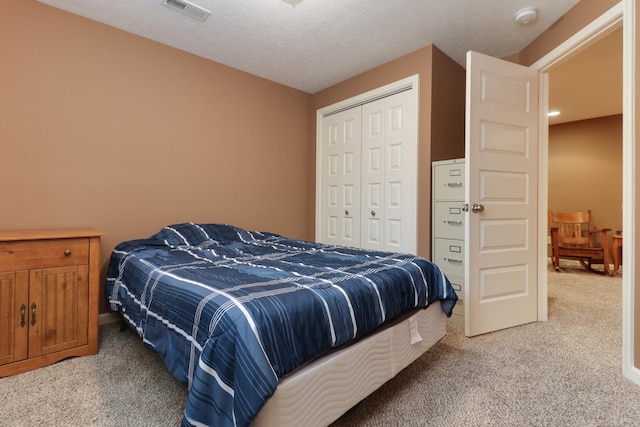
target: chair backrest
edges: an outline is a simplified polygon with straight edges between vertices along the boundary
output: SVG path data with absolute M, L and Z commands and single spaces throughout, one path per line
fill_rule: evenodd
M 554 212 L 549 209 L 549 228 L 558 227 L 558 243 L 564 245 L 591 246 L 591 240 L 589 235 L 589 231 L 591 227 L 591 211 L 581 212 Z

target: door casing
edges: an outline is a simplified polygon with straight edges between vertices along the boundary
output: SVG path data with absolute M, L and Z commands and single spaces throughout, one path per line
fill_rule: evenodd
M 635 41 L 636 23 L 636 13 L 635 0 L 623 0 L 532 65 L 541 72 L 540 93 L 540 153 L 538 221 L 540 230 L 547 230 L 548 190 L 548 122 L 547 118 L 549 93 L 548 72 L 564 60 L 623 25 L 623 229 L 629 238 L 625 239 L 623 255 L 624 273 L 622 279 L 622 370 L 625 377 L 640 385 L 640 369 L 634 366 L 635 337 L 634 324 L 634 295 L 635 267 L 634 263 L 635 243 L 635 146 L 635 75 L 636 45 Z M 547 309 L 547 292 L 546 233 L 539 233 L 539 319 L 546 320 L 548 316 Z

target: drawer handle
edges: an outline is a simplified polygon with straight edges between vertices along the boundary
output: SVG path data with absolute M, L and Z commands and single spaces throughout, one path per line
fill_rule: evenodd
M 463 261 L 458 259 L 446 258 L 444 258 L 444 260 L 452 263 L 461 263 L 459 264 L 463 263 Z
M 31 312 L 32 316 L 31 325 L 35 325 L 36 321 L 36 309 L 37 307 L 34 301 L 31 306 Z
M 460 187 L 464 184 L 461 182 L 449 182 L 444 184 L 445 187 Z
M 455 221 L 453 220 L 444 220 L 444 223 L 449 224 L 462 224 L 463 222 L 459 220 Z
M 72 251 L 68 249 L 64 251 L 64 256 L 67 257 L 71 256 L 72 252 Z
M 23 303 L 20 307 L 21 320 L 20 325 L 22 327 L 24 327 L 26 323 L 25 319 L 26 309 L 26 305 Z

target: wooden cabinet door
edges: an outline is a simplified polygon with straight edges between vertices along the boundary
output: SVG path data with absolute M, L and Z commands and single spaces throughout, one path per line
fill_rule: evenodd
M 28 333 L 27 310 L 27 301 L 29 285 L 29 275 L 28 271 L 17 271 L 0 273 L 0 365 L 26 359 L 27 355 L 27 341 Z
M 29 358 L 35 357 L 76 347 L 87 344 L 88 326 L 88 265 L 83 265 L 33 270 L 30 273 L 29 304 L 28 308 L 29 330 Z

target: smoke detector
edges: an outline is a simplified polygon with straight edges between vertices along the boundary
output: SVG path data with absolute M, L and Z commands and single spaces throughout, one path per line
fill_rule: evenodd
M 200 21 L 204 21 L 211 15 L 211 11 L 185 0 L 163 0 L 161 3 L 168 7 Z
M 528 7 L 530 8 L 525 8 L 520 10 L 515 14 L 514 18 L 517 24 L 522 26 L 526 26 L 532 24 L 537 18 L 538 13 L 536 8 Z

